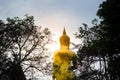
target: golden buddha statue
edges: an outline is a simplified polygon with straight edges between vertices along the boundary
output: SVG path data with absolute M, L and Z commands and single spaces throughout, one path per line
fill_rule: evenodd
M 63 35 L 60 37 L 59 41 L 60 39 L 60 50 L 55 51 L 54 53 L 53 60 L 54 60 L 53 65 L 54 66 L 53 70 L 53 74 L 52 79 L 55 80 L 74 80 L 74 76 L 75 78 L 73 70 L 77 67 L 76 58 L 76 54 L 73 52 L 69 50 L 70 40 L 69 36 L 66 35 L 66 32 L 64 27 Z

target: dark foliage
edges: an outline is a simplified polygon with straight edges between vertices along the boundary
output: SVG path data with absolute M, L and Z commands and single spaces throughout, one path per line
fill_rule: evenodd
M 100 19 L 100 23 L 98 25 L 95 19 L 93 22 L 93 27 L 90 28 L 89 29 L 85 23 L 83 27 L 80 27 L 79 32 L 77 35 L 78 38 L 82 39 L 84 43 L 80 49 L 78 51 L 78 60 L 79 64 L 80 76 L 79 77 L 84 80 L 119 80 L 120 78 L 120 43 L 119 45 L 120 39 L 120 21 L 119 23 L 120 15 L 120 1 L 118 0 L 106 0 L 101 4 L 97 13 Z M 92 66 L 94 64 L 96 64 L 99 63 L 98 69 Z
M 30 78 L 33 78 L 33 75 L 29 75 L 32 73 L 37 71 L 35 70 L 42 72 L 43 69 L 45 73 L 46 72 L 49 73 L 50 67 L 49 67 L 50 65 L 47 61 L 47 64 L 46 61 L 49 55 L 47 53 L 47 49 L 45 46 L 49 43 L 51 42 L 50 36 L 51 34 L 48 28 L 46 28 L 42 30 L 41 27 L 35 25 L 34 22 L 34 18 L 33 16 L 29 16 L 25 15 L 27 16 L 23 19 L 18 18 L 20 17 L 11 18 L 7 18 L 7 19 L 6 23 L 1 20 L 0 21 L 0 79 L 11 80 L 26 80 L 26 76 Z M 42 64 L 44 64 L 46 63 L 46 65 L 43 66 Z

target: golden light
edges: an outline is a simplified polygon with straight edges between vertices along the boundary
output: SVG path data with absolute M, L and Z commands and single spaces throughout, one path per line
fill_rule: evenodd
M 53 38 L 54 41 L 52 47 L 50 47 L 51 52 L 55 53 L 54 52 L 54 51 L 59 49 L 60 48 L 59 39 L 59 35 L 55 35 Z

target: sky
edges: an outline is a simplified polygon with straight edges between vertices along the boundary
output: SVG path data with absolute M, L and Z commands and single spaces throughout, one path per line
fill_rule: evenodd
M 100 3 L 104 2 L 102 1 L 104 0 L 0 0 L 0 19 L 4 20 L 8 17 L 10 17 L 12 18 L 17 16 L 21 18 L 25 17 L 24 15 L 26 14 L 34 16 L 36 25 L 49 28 L 50 30 L 54 36 L 53 38 L 56 42 L 56 44 L 52 45 L 53 48 L 51 50 L 53 53 L 54 49 L 59 49 L 59 38 L 62 34 L 63 29 L 65 26 L 67 34 L 71 39 L 71 42 L 77 43 L 81 43 L 81 41 L 75 38 L 75 33 L 78 32 L 78 28 L 83 24 L 81 23 L 87 23 L 89 26 L 91 23 L 91 21 L 95 18 L 99 18 L 96 15 L 96 13 L 99 7 Z
M 81 23 L 87 23 L 89 26 L 91 23 L 91 21 L 95 18 L 99 18 L 96 15 L 96 13 L 99 7 L 100 3 L 104 2 L 102 1 L 104 0 L 0 0 L 0 19 L 4 20 L 8 17 L 10 17 L 12 18 L 17 16 L 21 18 L 25 17 L 25 13 L 26 14 L 34 16 L 36 25 L 49 28 L 53 35 L 54 35 L 53 39 L 57 42 L 53 45 L 52 44 L 51 52 L 54 52 L 54 50 L 59 49 L 60 44 L 59 43 L 59 38 L 62 34 L 63 29 L 65 26 L 67 34 L 71 39 L 71 42 L 77 43 L 81 43 L 81 41 L 75 38 L 75 33 L 78 32 L 78 28 L 83 24 Z
M 53 52 L 57 49 L 59 49 L 59 38 L 62 34 L 64 26 L 66 29 L 67 35 L 71 38 L 71 42 L 78 43 L 78 44 L 82 42 L 81 41 L 75 38 L 74 34 L 77 32 L 78 32 L 78 28 L 83 24 L 81 23 L 88 23 L 86 24 L 91 25 L 91 21 L 95 18 L 99 18 L 96 15 L 96 13 L 99 8 L 100 3 L 101 3 L 105 0 L 0 0 L 0 19 L 4 20 L 8 17 L 12 18 L 17 16 L 21 18 L 22 18 L 26 17 L 23 15 L 27 14 L 31 16 L 34 16 L 35 20 L 35 24 L 44 28 L 46 27 L 50 29 L 50 30 L 54 35 L 53 39 L 58 42 L 56 44 L 52 45 L 51 50 L 51 52 Z

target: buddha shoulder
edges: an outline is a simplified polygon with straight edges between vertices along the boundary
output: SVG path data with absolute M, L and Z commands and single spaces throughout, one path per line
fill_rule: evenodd
M 76 56 L 75 52 L 71 51 L 67 50 L 69 51 L 64 51 L 58 50 L 54 52 L 54 57 L 57 56 L 57 57 L 61 56 L 65 56 L 74 57 Z

